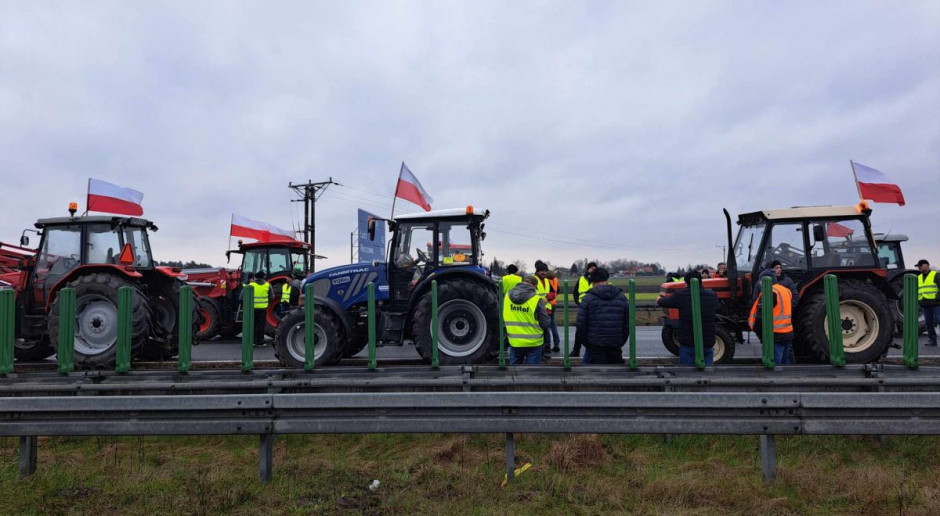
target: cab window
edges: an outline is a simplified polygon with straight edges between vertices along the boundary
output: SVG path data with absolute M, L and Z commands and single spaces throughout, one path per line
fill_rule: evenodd
M 134 263 L 135 267 L 148 268 L 152 266 L 151 255 L 147 235 L 143 228 L 139 227 L 127 226 L 124 230 L 124 243 L 130 245 L 134 254 Z
M 269 268 L 267 272 L 270 273 L 289 271 L 291 268 L 289 260 L 289 252 L 285 249 L 270 249 L 268 252 Z
M 242 270 L 245 278 L 249 273 L 253 274 L 261 271 L 265 271 L 266 253 L 265 251 L 254 250 L 245 252 L 244 255 Z
M 93 264 L 117 264 L 122 250 L 119 232 L 112 228 L 111 224 L 88 224 L 87 229 L 86 252 L 86 263 Z
M 764 262 L 763 266 L 768 267 L 773 261 L 779 261 L 783 269 L 807 269 L 807 263 L 803 235 L 803 223 L 785 223 L 783 224 L 774 224 L 766 243 L 763 258 Z
M 742 227 L 738 235 L 734 250 L 735 257 L 735 261 L 740 270 L 751 271 L 754 267 L 756 258 L 759 251 L 765 228 L 764 223 L 751 226 L 746 226 Z
M 472 264 L 474 260 L 472 243 L 472 239 L 469 226 L 459 223 L 439 223 L 440 239 L 440 262 L 442 266 L 456 266 Z
M 817 268 L 838 267 L 871 267 L 875 265 L 872 250 L 867 238 L 864 225 L 860 220 L 843 220 L 839 221 L 821 221 L 812 223 L 811 242 L 812 260 L 813 266 Z
M 291 265 L 293 272 L 303 274 L 307 269 L 307 254 L 302 251 L 292 250 L 290 254 L 291 261 Z
M 401 227 L 393 258 L 394 265 L 399 268 L 412 268 L 418 265 L 424 265 L 434 259 L 432 251 L 434 236 L 434 224 L 422 224 L 421 225 L 405 226 Z
M 890 270 L 899 269 L 900 258 L 898 255 L 898 247 L 893 243 L 880 243 L 878 246 L 878 257 L 882 267 Z
M 63 226 L 47 227 L 45 236 L 36 266 L 37 270 L 44 269 L 48 270 L 53 269 L 60 273 L 68 271 L 81 263 L 81 226 L 75 225 L 73 226 Z

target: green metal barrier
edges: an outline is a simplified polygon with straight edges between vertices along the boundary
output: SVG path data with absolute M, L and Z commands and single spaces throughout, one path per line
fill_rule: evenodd
M 695 353 L 695 365 L 700 371 L 706 367 L 704 356 L 703 333 L 701 313 L 700 284 L 699 279 L 692 279 L 691 286 L 693 325 L 693 333 Z
M 432 280 L 431 285 L 431 305 L 432 319 L 431 323 L 432 341 L 432 350 L 431 369 L 439 369 L 439 339 L 438 316 L 438 287 L 437 280 Z
M 189 286 L 183 286 L 180 290 L 179 298 L 178 333 L 178 371 L 185 374 L 191 370 L 192 364 L 193 324 L 192 317 L 193 310 L 192 307 L 193 299 L 192 288 Z
M 918 318 L 919 314 L 918 297 L 918 284 L 916 275 L 912 274 L 908 274 L 904 276 L 903 291 L 903 363 L 911 369 L 917 369 L 919 366 L 919 323 Z
M 506 370 L 505 330 L 503 312 L 503 305 L 505 296 L 503 279 L 500 279 L 499 293 L 497 306 L 498 314 L 499 340 L 499 357 L 498 362 L 500 370 Z
M 59 320 L 57 354 L 57 369 L 60 374 L 68 374 L 74 370 L 74 356 L 76 293 L 74 289 L 70 288 L 63 288 L 58 292 L 59 306 Z
M 131 351 L 132 323 L 131 315 L 133 296 L 133 288 L 126 286 L 119 288 L 118 297 L 118 317 L 116 363 L 115 371 L 119 373 L 130 371 Z
M 254 288 L 251 284 L 243 286 L 242 297 L 242 359 L 241 370 L 244 372 L 249 372 L 253 370 L 254 325 Z
M 568 280 L 563 280 L 563 306 L 564 328 L 564 347 L 563 364 L 564 370 L 571 370 L 569 339 L 569 329 L 570 325 L 569 320 L 569 299 L 568 301 L 569 287 Z
M 15 333 L 15 291 L 10 289 L 0 291 L 0 374 L 6 375 L 13 372 Z
M 828 333 L 829 340 L 830 364 L 836 367 L 844 367 L 845 363 L 843 337 L 840 305 L 839 298 L 838 280 L 835 275 L 827 274 L 824 279 Z
M 629 358 L 628 365 L 631 370 L 637 370 L 636 353 L 636 280 L 630 279 L 628 283 L 629 317 Z
M 313 283 L 308 283 L 304 288 L 304 344 L 304 367 L 305 371 L 312 371 L 315 366 L 315 340 L 316 336 L 315 315 L 315 301 L 313 287 Z
M 373 371 L 377 369 L 376 348 L 376 325 L 375 298 L 374 283 L 370 282 L 367 287 L 368 293 L 368 370 Z
M 762 309 L 761 313 L 762 329 L 762 337 L 763 365 L 767 368 L 772 369 L 776 367 L 774 356 L 773 310 L 773 280 L 768 276 L 761 279 L 761 301 Z

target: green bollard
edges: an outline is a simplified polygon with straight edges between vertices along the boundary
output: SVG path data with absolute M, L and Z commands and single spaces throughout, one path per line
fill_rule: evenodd
M 431 323 L 432 343 L 432 352 L 431 369 L 439 369 L 439 348 L 438 307 L 438 289 L 437 280 L 432 280 L 431 285 L 431 305 L 432 319 Z
M 183 286 L 180 290 L 179 298 L 178 333 L 178 372 L 183 373 L 187 373 L 191 370 L 192 364 L 192 347 L 193 339 L 192 306 L 193 300 L 192 287 L 188 286 Z
M 13 372 L 15 336 L 15 291 L 11 289 L 0 290 L 0 374 L 6 375 Z
M 629 314 L 629 323 L 630 327 L 629 332 L 629 367 L 632 371 L 637 369 L 636 354 L 636 283 L 634 279 L 630 279 L 628 284 Z
M 116 364 L 115 371 L 119 373 L 125 373 L 130 370 L 131 352 L 131 338 L 132 332 L 131 323 L 131 310 L 133 298 L 133 288 L 125 286 L 119 288 L 118 297 L 118 318 Z
M 57 369 L 60 374 L 66 374 L 71 373 L 74 369 L 74 355 L 75 323 L 76 319 L 75 312 L 76 294 L 74 289 L 70 288 L 63 288 L 58 292 L 60 314 L 59 315 L 59 328 L 57 352 Z
M 704 357 L 703 332 L 701 315 L 700 283 L 698 279 L 693 279 L 691 285 L 692 308 L 693 322 L 693 333 L 695 353 L 695 365 L 700 371 L 706 367 Z
M 304 334 L 304 348 L 305 352 L 304 359 L 304 367 L 305 371 L 312 371 L 315 366 L 315 333 L 316 329 L 315 322 L 315 301 L 313 287 L 313 283 L 308 283 L 304 288 L 304 315 L 305 319 Z
M 505 296 L 503 280 L 500 279 L 499 294 L 497 306 L 498 314 L 499 340 L 499 353 L 498 366 L 500 370 L 506 370 L 505 331 L 503 309 L 504 300 Z
M 824 279 L 828 331 L 829 337 L 830 364 L 836 367 L 845 367 L 844 349 L 841 320 L 841 314 L 839 298 L 838 280 L 836 276 L 831 274 L 827 274 Z
M 571 370 L 569 339 L 569 329 L 570 325 L 569 320 L 569 303 L 568 299 L 569 291 L 568 280 L 563 280 L 563 306 L 564 328 L 564 353 L 563 362 L 564 370 Z
M 767 368 L 772 369 L 776 367 L 774 356 L 773 310 L 773 280 L 769 277 L 764 277 L 761 281 L 761 288 L 762 310 L 761 314 L 762 322 L 762 337 L 763 365 Z
M 368 285 L 368 370 L 373 371 L 377 369 L 376 348 L 376 343 L 375 300 L 374 283 L 370 282 Z
M 919 366 L 919 324 L 918 317 L 919 313 L 918 296 L 918 284 L 916 275 L 912 274 L 908 274 L 904 276 L 903 291 L 903 307 L 904 311 L 903 316 L 903 361 L 905 365 L 912 369 L 917 369 Z
M 254 288 L 251 284 L 243 286 L 242 299 L 242 314 L 243 318 L 242 325 L 242 361 L 241 368 L 242 372 L 249 372 L 253 370 L 254 325 Z

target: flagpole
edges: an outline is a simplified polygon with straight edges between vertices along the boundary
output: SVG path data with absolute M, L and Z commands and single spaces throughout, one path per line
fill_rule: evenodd
M 402 162 L 402 168 L 400 171 L 399 177 L 396 181 L 395 193 L 393 197 L 393 202 L 391 211 L 390 220 L 394 220 L 394 215 L 395 205 L 397 200 L 398 194 L 398 187 L 400 183 L 401 175 L 402 171 L 404 167 L 404 162 Z
M 229 237 L 227 250 L 231 250 L 231 240 L 232 236 L 231 232 L 231 228 L 234 222 L 234 214 L 231 215 L 230 226 L 230 233 Z
M 850 160 L 850 164 L 857 189 L 860 201 L 863 201 L 864 199 L 861 192 L 860 187 L 854 165 L 854 161 Z
M 91 179 L 89 176 L 86 189 L 86 209 L 82 216 L 84 216 L 88 214 L 90 201 L 89 202 L 90 188 L 90 183 Z

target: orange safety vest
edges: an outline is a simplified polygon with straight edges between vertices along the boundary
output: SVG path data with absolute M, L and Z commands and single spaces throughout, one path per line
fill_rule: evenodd
M 792 294 L 789 289 L 779 284 L 773 284 L 773 294 L 777 301 L 777 305 L 773 311 L 773 332 L 777 334 L 793 333 L 792 318 Z M 748 320 L 749 328 L 753 331 L 756 320 L 758 307 L 762 294 L 759 294 L 752 307 Z
M 549 302 L 553 308 L 557 306 L 558 300 L 559 291 L 558 286 L 558 281 L 557 277 L 553 279 L 548 279 L 550 288 L 550 292 L 555 293 L 555 297 Z

